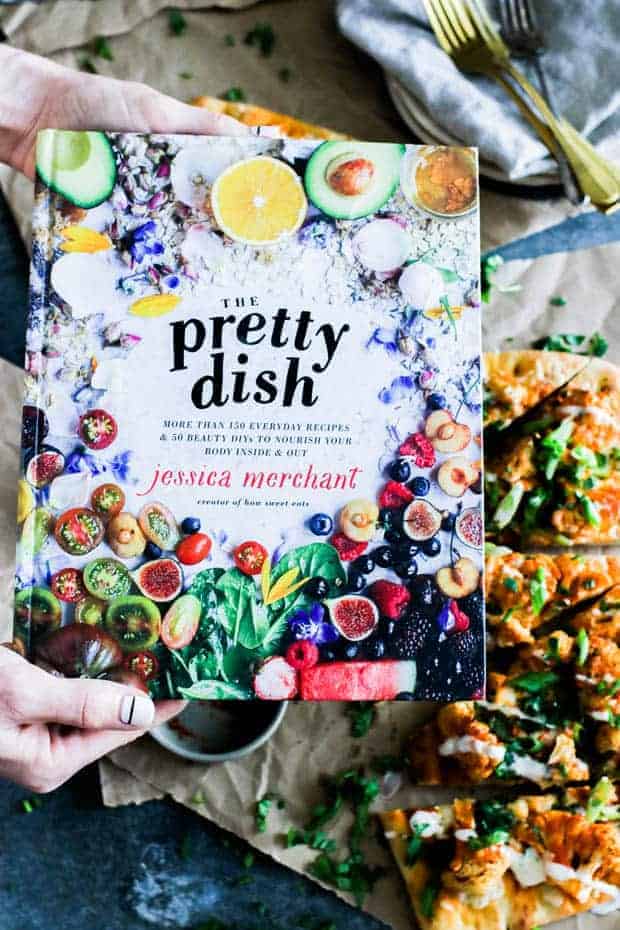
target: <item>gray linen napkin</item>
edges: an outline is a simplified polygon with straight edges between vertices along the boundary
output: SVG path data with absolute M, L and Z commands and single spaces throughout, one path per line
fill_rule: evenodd
M 388 74 L 396 78 L 444 131 L 470 145 L 479 146 L 481 160 L 491 163 L 513 181 L 553 170 L 553 162 L 502 89 L 484 77 L 462 75 L 437 44 L 428 24 L 422 0 L 337 0 L 337 19 L 344 35 L 376 59 Z M 555 95 L 559 110 L 608 157 L 620 157 L 620 87 L 617 52 L 620 35 L 620 1 L 613 0 L 535 0 L 539 19 L 548 47 L 544 57 L 544 66 Z M 498 20 L 497 0 L 487 0 L 488 11 Z M 520 65 L 536 83 L 528 64 L 521 60 Z

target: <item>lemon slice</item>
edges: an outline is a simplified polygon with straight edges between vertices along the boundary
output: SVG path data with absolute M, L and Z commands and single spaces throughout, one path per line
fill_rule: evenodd
M 211 194 L 211 202 L 216 221 L 221 230 L 232 239 L 249 245 L 262 246 L 275 244 L 298 230 L 306 216 L 307 202 L 300 179 L 289 166 L 269 156 L 256 156 L 236 163 L 224 171 L 214 183 Z

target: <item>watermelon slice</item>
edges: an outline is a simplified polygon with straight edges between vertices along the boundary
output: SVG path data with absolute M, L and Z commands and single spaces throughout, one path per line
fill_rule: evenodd
M 416 684 L 416 665 L 415 661 L 384 660 L 382 661 L 356 661 L 323 663 L 300 671 L 300 697 L 304 700 L 370 701 L 393 700 L 401 692 L 413 692 Z

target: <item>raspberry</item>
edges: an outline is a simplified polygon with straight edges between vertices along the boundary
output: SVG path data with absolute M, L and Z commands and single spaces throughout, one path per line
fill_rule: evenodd
M 390 619 L 395 619 L 399 618 L 403 610 L 410 601 L 411 596 L 407 588 L 403 585 L 384 580 L 380 580 L 375 582 L 371 585 L 368 593 L 379 609 L 382 615 Z
M 342 562 L 346 562 L 354 560 L 364 553 L 368 546 L 368 542 L 356 542 L 351 540 L 342 533 L 338 532 L 331 537 L 330 541 L 332 545 L 336 550 Z
M 379 506 L 382 508 L 397 508 L 405 505 L 409 503 L 413 500 L 414 496 L 411 490 L 404 485 L 396 481 L 390 480 L 385 485 L 379 497 Z
M 403 442 L 399 448 L 399 455 L 413 458 L 416 466 L 420 468 L 427 468 L 432 467 L 435 463 L 435 451 L 430 440 L 422 433 L 418 432 L 410 436 Z
M 298 670 L 309 668 L 317 664 L 319 657 L 319 649 L 312 641 L 307 639 L 297 641 L 289 646 L 286 653 L 286 660 L 290 666 Z

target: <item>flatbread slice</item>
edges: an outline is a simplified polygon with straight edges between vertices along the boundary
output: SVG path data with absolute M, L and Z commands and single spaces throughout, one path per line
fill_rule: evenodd
M 344 140 L 350 137 L 324 127 L 304 122 L 288 115 L 279 113 L 253 104 L 239 102 L 225 101 L 209 96 L 200 96 L 191 101 L 195 105 L 207 109 L 212 112 L 228 115 L 249 126 L 271 126 L 277 128 L 284 137 L 299 139 L 306 138 L 337 140 Z
M 403 879 L 421 930 L 528 930 L 590 910 L 607 914 L 620 907 L 620 829 L 616 789 L 605 779 L 593 789 L 571 789 L 560 800 L 554 795 L 522 797 L 510 802 L 459 799 L 450 804 L 424 809 L 398 809 L 379 814 L 381 824 Z
M 560 352 L 549 352 L 525 349 L 484 354 L 485 391 L 484 427 L 494 424 L 498 428 L 506 428 L 516 419 L 541 402 L 573 377 L 589 363 L 583 356 Z
M 572 555 L 568 553 L 553 555 L 543 553 L 531 554 L 501 550 L 487 556 L 485 564 L 485 594 L 487 627 L 495 644 L 502 647 L 533 642 L 538 629 L 568 610 L 583 607 L 620 583 L 620 557 L 601 555 Z
M 620 542 L 620 369 L 600 359 L 593 359 L 562 389 L 552 394 L 537 408 L 535 419 L 526 418 L 502 434 L 502 442 L 488 448 L 485 458 L 486 524 L 489 539 L 501 543 L 530 547 L 584 544 L 609 544 Z

